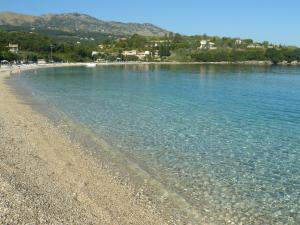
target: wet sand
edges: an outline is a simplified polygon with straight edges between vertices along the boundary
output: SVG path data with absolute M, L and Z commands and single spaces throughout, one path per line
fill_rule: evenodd
M 103 224 L 107 225 L 126 224 L 172 224 L 174 223 L 163 218 L 152 205 L 139 201 L 130 185 L 126 185 L 113 176 L 78 144 L 71 141 L 69 137 L 57 128 L 44 116 L 36 112 L 27 104 L 21 101 L 5 81 L 10 75 L 10 69 L 0 69 L 0 224 Z M 14 73 L 25 68 L 14 68 Z

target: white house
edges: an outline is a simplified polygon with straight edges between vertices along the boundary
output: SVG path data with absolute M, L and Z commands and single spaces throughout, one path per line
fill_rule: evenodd
M 250 44 L 246 47 L 249 48 L 255 48 L 255 45 L 254 44 Z
M 201 50 L 207 49 L 208 50 L 213 50 L 218 48 L 216 46 L 215 48 L 215 43 L 211 42 L 208 40 L 201 40 L 200 43 L 200 47 L 197 48 Z
M 11 44 L 10 42 L 8 46 L 7 46 L 10 52 L 14 53 L 18 53 L 19 50 L 18 45 L 19 44 Z
M 38 59 L 37 62 L 39 64 L 46 64 L 46 63 L 45 59 Z
M 262 45 L 258 43 L 253 43 L 255 44 L 250 44 L 246 47 L 250 49 L 253 48 L 263 48 L 263 46 Z
M 150 51 L 145 51 L 143 52 L 138 52 L 137 55 L 138 58 L 141 59 L 145 58 L 145 57 L 150 55 Z
M 242 40 L 240 39 L 236 39 L 235 44 L 236 46 L 240 46 L 242 44 Z
M 150 51 L 139 52 L 136 50 L 132 50 L 130 51 L 123 51 L 122 55 L 123 54 L 125 56 L 135 56 L 139 58 L 140 59 L 146 58 L 145 57 L 150 55 L 151 54 Z
M 215 43 L 211 42 L 209 42 L 209 48 L 210 50 L 214 50 L 218 48 L 216 46 L 215 48 Z
M 137 56 L 138 51 L 136 50 L 131 50 L 129 51 L 123 51 L 123 55 L 126 56 Z
M 91 55 L 93 56 L 91 57 L 98 55 L 100 53 L 97 51 L 92 51 Z
M 202 40 L 200 41 L 200 45 L 199 49 L 206 49 L 207 45 L 207 40 Z

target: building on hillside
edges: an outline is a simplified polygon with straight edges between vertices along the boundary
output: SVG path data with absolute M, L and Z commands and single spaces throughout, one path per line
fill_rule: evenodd
M 255 48 L 255 45 L 254 44 L 251 44 L 247 45 L 247 48 Z
M 254 43 L 249 45 L 246 47 L 250 49 L 254 48 L 258 48 L 259 49 L 264 47 L 260 44 L 258 43 Z
M 201 40 L 200 43 L 200 47 L 199 45 L 198 49 L 203 50 L 214 50 L 218 48 L 216 46 L 215 48 L 215 43 L 211 42 L 209 41 L 211 40 Z
M 92 51 L 91 56 L 93 57 L 99 54 L 99 52 L 97 51 Z
M 199 49 L 206 49 L 207 47 L 207 40 L 202 40 L 200 41 L 200 45 Z
M 101 58 L 99 58 L 95 60 L 97 61 L 95 62 L 106 62 L 106 60 Z
M 150 55 L 150 51 L 145 51 L 143 52 L 139 52 L 137 53 L 137 57 L 140 59 L 144 59 L 145 57 Z
M 19 49 L 19 48 L 18 44 L 13 44 L 9 43 L 8 47 L 7 45 L 9 51 L 13 53 L 18 53 Z
M 235 41 L 235 45 L 238 46 L 240 46 L 242 44 L 242 40 L 240 39 L 236 39 Z
M 144 59 L 145 57 L 150 55 L 151 54 L 150 51 L 146 51 L 140 52 L 136 50 L 132 50 L 128 51 L 123 51 L 122 55 L 123 54 L 125 56 L 135 56 L 139 58 L 140 59 Z
M 132 50 L 128 51 L 123 51 L 122 55 L 123 54 L 125 56 L 137 56 L 138 51 L 136 50 Z

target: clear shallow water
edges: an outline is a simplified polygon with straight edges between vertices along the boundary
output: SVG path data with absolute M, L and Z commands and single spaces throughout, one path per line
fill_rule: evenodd
M 17 78 L 17 82 L 30 89 L 41 101 L 54 106 L 72 118 L 84 124 L 117 149 L 124 153 L 166 187 L 182 196 L 196 210 L 198 223 L 230 224 L 300 224 L 299 210 L 300 200 L 300 67 L 261 67 L 243 66 L 189 65 L 153 66 L 111 66 L 96 68 L 67 68 L 43 69 L 36 72 L 26 72 Z

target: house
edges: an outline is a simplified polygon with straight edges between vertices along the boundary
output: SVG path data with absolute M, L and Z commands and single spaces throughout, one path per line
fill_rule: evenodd
M 197 49 L 206 49 L 207 45 L 207 40 L 201 40 L 200 43 L 200 47 Z
M 92 51 L 92 54 L 91 52 L 92 57 L 93 57 L 99 54 L 99 52 L 97 51 Z
M 122 55 L 123 54 L 125 56 L 135 56 L 139 58 L 140 59 L 146 58 L 145 57 L 150 55 L 151 54 L 150 51 L 139 52 L 136 50 L 132 50 L 130 51 L 123 51 Z
M 46 64 L 46 63 L 45 59 L 38 59 L 37 62 L 39 64 Z
M 138 58 L 141 59 L 145 58 L 145 57 L 150 55 L 150 51 L 145 51 L 143 52 L 138 52 L 137 55 Z
M 211 42 L 209 41 L 211 40 L 201 40 L 200 43 L 200 47 L 198 47 L 198 49 L 203 50 L 214 50 L 218 48 L 216 46 L 215 48 L 215 43 Z
M 236 39 L 235 44 L 236 46 L 240 46 L 242 44 L 242 40 L 240 39 Z
M 210 50 L 214 50 L 218 48 L 216 46 L 215 48 L 215 43 L 211 42 L 209 42 L 209 48 Z
M 255 48 L 255 45 L 254 44 L 250 44 L 246 47 L 249 48 Z
M 263 48 L 263 46 L 262 45 L 258 43 L 253 43 L 255 44 L 251 44 L 246 47 L 250 49 L 253 48 Z
M 106 62 L 106 60 L 101 58 L 99 58 L 95 60 L 97 61 L 95 62 Z
M 19 50 L 18 45 L 19 44 L 11 44 L 10 42 L 8 46 L 7 46 L 10 52 L 14 53 L 18 53 Z
M 125 56 L 137 56 L 138 51 L 136 50 L 132 50 L 128 51 L 123 51 L 122 55 L 123 54 Z

